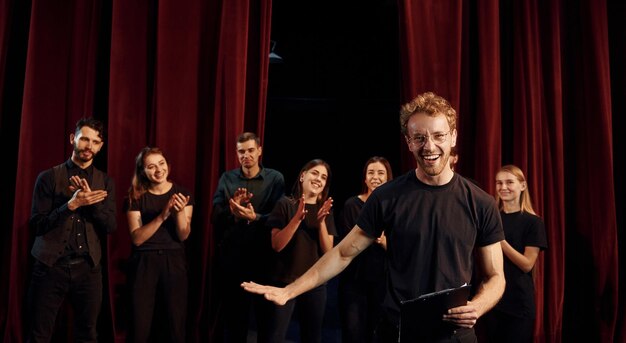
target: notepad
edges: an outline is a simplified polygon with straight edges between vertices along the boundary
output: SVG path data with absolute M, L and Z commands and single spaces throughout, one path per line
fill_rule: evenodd
M 447 289 L 422 295 L 414 299 L 403 301 L 401 302 L 400 313 L 399 342 L 414 342 L 425 337 L 435 337 L 451 333 L 457 327 L 452 324 L 443 321 L 442 318 L 448 309 L 460 306 L 466 305 L 470 295 L 470 284 L 465 284 L 459 287 Z

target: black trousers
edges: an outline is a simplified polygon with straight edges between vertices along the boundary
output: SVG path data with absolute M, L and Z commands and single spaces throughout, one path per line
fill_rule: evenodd
M 382 311 L 381 304 L 382 298 L 384 294 L 384 285 L 380 282 L 360 282 L 353 280 L 344 281 L 340 279 L 339 288 L 339 304 L 342 335 L 342 343 L 372 343 L 374 331 L 380 320 Z
M 296 298 L 289 301 L 283 306 L 273 305 L 273 313 L 270 325 L 270 342 L 275 343 L 284 342 L 292 315 L 296 311 L 298 318 L 300 329 L 300 342 L 305 343 L 320 343 L 321 339 L 322 329 L 327 297 L 327 290 L 326 285 L 322 285 L 298 296 Z
M 186 257 L 183 249 L 165 250 L 135 251 L 131 259 L 132 272 L 130 277 L 132 301 L 132 325 L 130 331 L 130 342 L 148 342 L 151 332 L 156 302 L 160 301 L 165 313 L 167 334 L 169 337 L 168 342 L 185 342 L 188 286 Z
M 38 261 L 34 263 L 31 282 L 28 293 L 28 302 L 29 316 L 31 320 L 29 338 L 29 342 L 49 342 L 52 337 L 58 312 L 65 299 L 69 300 L 74 312 L 74 337 L 76 342 L 97 342 L 97 319 L 100 312 L 102 300 L 102 274 L 100 265 L 93 267 L 85 258 L 78 258 L 69 262 L 59 263 L 50 267 Z
M 228 343 L 246 343 L 251 326 L 250 316 L 253 315 L 257 330 L 257 339 L 258 343 L 269 342 L 268 334 L 269 317 L 273 307 L 272 303 L 267 300 L 261 295 L 253 294 L 244 290 L 240 285 L 242 281 L 233 278 L 229 278 L 225 280 L 221 280 L 220 308 L 219 313 L 222 316 L 220 326 L 223 326 L 223 342 Z M 218 341 L 221 341 L 218 335 Z

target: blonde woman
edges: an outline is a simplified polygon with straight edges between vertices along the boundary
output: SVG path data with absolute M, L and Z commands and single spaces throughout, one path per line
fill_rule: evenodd
M 501 242 L 504 258 L 504 270 L 506 282 L 505 291 L 501 300 L 487 317 L 489 342 L 533 342 L 535 315 L 535 291 L 532 272 L 540 252 L 547 248 L 547 240 L 543 221 L 535 212 L 532 205 L 527 182 L 521 169 L 513 165 L 506 165 L 501 168 L 496 175 L 496 200 L 499 207 L 506 239 Z

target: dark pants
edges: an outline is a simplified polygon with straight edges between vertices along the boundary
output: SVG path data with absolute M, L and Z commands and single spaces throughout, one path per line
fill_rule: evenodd
M 250 314 L 254 315 L 257 328 L 257 342 L 269 342 L 267 326 L 268 328 L 269 314 L 271 313 L 272 303 L 266 300 L 263 296 L 250 293 L 244 290 L 240 285 L 240 281 L 229 280 L 222 285 L 220 311 L 223 316 L 224 336 L 223 341 L 229 343 L 246 343 L 250 324 Z
M 28 294 L 28 305 L 31 323 L 29 338 L 29 342 L 49 342 L 52 336 L 58 311 L 67 296 L 74 311 L 74 337 L 76 342 L 97 342 L 97 319 L 101 308 L 102 296 L 102 277 L 100 265 L 93 267 L 85 258 L 79 258 L 71 261 L 70 265 L 67 260 L 50 267 L 36 260 L 33 267 L 32 278 Z
M 525 343 L 531 343 L 533 342 L 535 318 L 526 318 L 515 316 L 493 309 L 485 315 L 484 322 L 488 339 L 488 342 L 502 342 Z
M 292 315 L 296 311 L 298 318 L 300 329 L 300 341 L 303 343 L 320 343 L 327 296 L 327 290 L 326 285 L 322 285 L 295 298 L 289 301 L 283 306 L 273 305 L 274 311 L 270 325 L 270 342 L 275 343 L 284 342 Z
M 183 250 L 155 250 L 151 251 L 134 251 L 131 261 L 133 272 L 131 276 L 132 312 L 132 324 L 130 337 L 132 342 L 147 342 L 150 337 L 156 302 L 160 302 L 165 313 L 166 327 L 169 337 L 168 342 L 185 342 L 188 286 L 186 257 Z
M 414 342 L 412 341 L 408 343 L 477 343 L 477 338 L 474 329 L 460 328 L 450 333 L 450 335 L 446 337 L 420 337 Z M 393 324 L 386 320 L 382 320 L 377 327 L 374 336 L 375 336 L 374 341 L 377 343 L 388 343 L 399 342 L 398 338 L 399 334 L 398 326 Z M 407 343 L 403 340 L 401 343 Z
M 341 280 L 339 286 L 339 304 L 342 334 L 342 343 L 369 343 L 373 341 L 374 330 L 380 321 L 381 313 L 381 300 L 384 289 L 380 283 L 372 282 L 358 282 L 350 280 L 346 281 Z

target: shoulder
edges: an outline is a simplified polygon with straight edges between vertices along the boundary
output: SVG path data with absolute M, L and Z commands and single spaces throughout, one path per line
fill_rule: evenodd
M 415 170 L 411 170 L 381 185 L 374 190 L 373 194 L 393 193 L 400 189 L 407 187 L 407 185 L 416 184 L 417 178 L 415 174 Z
M 54 175 L 56 171 L 60 170 L 59 168 L 63 166 L 61 165 L 57 165 L 57 166 L 46 169 L 39 172 L 38 176 L 39 180 L 41 178 L 46 178 L 48 177 L 53 178 Z
M 193 194 L 189 191 L 189 189 L 175 182 L 173 182 L 172 188 L 172 192 L 179 193 L 181 193 L 185 195 L 189 195 Z
M 236 168 L 228 170 L 227 170 L 222 173 L 220 177 L 220 182 L 224 182 L 226 180 L 232 180 L 237 179 L 242 177 L 242 173 L 241 168 Z
M 237 168 L 225 171 L 222 173 L 218 182 L 218 187 L 227 187 L 227 188 L 232 186 L 232 184 L 237 183 L 243 176 L 240 168 Z
M 284 214 L 296 209 L 298 205 L 297 200 L 294 199 L 290 197 L 283 195 L 276 203 L 273 208 L 273 212 L 278 213 Z
M 495 199 L 488 193 L 480 187 L 472 180 L 465 177 L 455 172 L 455 179 L 451 182 L 456 182 L 456 184 L 469 193 L 474 197 L 480 200 L 495 204 Z
M 68 161 L 61 163 L 46 169 L 40 172 L 38 176 L 41 177 L 53 177 L 58 173 L 63 173 L 67 174 L 68 172 Z
M 347 199 L 344 204 L 344 208 L 347 207 L 358 206 L 363 204 L 364 202 L 357 196 L 352 196 Z
M 55 168 L 53 167 L 54 168 L 49 168 L 42 171 L 38 173 L 35 183 L 35 187 L 52 187 L 53 184 L 54 186 L 55 180 Z
M 283 174 L 279 171 L 274 169 L 263 167 L 261 170 L 262 175 L 265 177 L 269 177 L 277 179 L 284 179 L 284 178 Z
M 296 204 L 297 204 L 297 199 L 295 199 L 289 196 L 284 195 L 277 201 L 277 205 L 286 206 L 290 206 Z
M 521 212 L 521 216 L 525 222 L 534 226 L 540 225 L 543 226 L 544 224 L 543 219 L 540 217 L 531 213 L 525 212 Z
M 235 168 L 223 172 L 221 176 L 222 178 L 226 177 L 228 178 L 237 177 L 241 175 L 241 168 Z
M 104 184 L 104 186 L 107 190 L 112 191 L 115 186 L 115 183 L 113 178 L 111 177 L 105 172 L 93 166 L 93 175 L 94 179 L 93 182 L 97 182 L 95 180 L 99 179 L 103 180 Z

